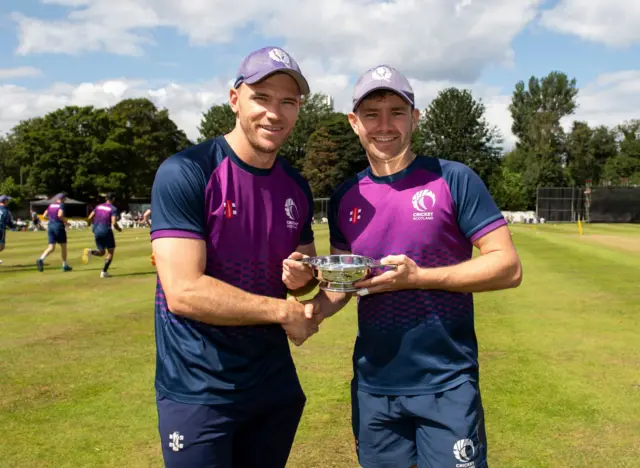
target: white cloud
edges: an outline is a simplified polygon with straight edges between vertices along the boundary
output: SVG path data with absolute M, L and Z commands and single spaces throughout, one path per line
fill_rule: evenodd
M 115 79 L 92 83 L 83 83 L 76 85 L 57 83 L 47 89 L 35 91 L 14 85 L 0 85 L 0 100 L 3 104 L 0 108 L 0 134 L 8 133 L 20 121 L 42 115 L 68 105 L 104 107 L 113 106 L 123 99 L 141 97 L 149 98 L 160 108 L 167 108 L 170 112 L 170 116 L 179 127 L 184 130 L 190 138 L 196 139 L 198 135 L 197 127 L 203 113 L 214 103 L 226 102 L 228 94 L 228 84 L 221 80 L 212 80 L 206 83 L 185 85 L 171 84 L 160 87 L 151 87 L 147 82 L 122 79 Z
M 17 67 L 15 68 L 0 68 L 0 80 L 39 76 L 42 72 L 38 68 L 32 67 Z
M 31 18 L 14 12 L 13 17 L 18 24 L 20 40 L 18 54 L 49 52 L 74 54 L 99 50 L 128 55 L 140 55 L 146 45 L 153 44 L 152 31 L 161 26 L 172 28 L 187 36 L 192 44 L 224 43 L 233 40 L 239 29 L 248 27 L 268 40 L 283 41 L 297 60 L 322 60 L 329 72 L 361 72 L 382 61 L 402 65 L 403 71 L 419 79 L 450 79 L 468 82 L 475 80 L 487 64 L 509 64 L 514 57 L 509 43 L 535 17 L 537 5 L 543 0 L 462 0 L 456 3 L 449 0 L 326 0 L 319 2 L 304 0 L 242 0 L 191 0 L 184 2 L 169 0 L 46 0 L 51 3 L 64 5 L 72 9 L 65 19 L 54 21 Z
M 561 0 L 555 7 L 543 13 L 540 20 L 542 25 L 552 30 L 575 35 L 583 39 L 602 43 L 612 46 L 627 46 L 640 41 L 640 2 L 625 0 Z
M 630 70 L 612 73 L 602 74 L 594 81 L 580 89 L 578 99 L 579 106 L 574 115 L 564 120 L 565 128 L 569 129 L 572 121 L 576 120 L 585 121 L 591 126 L 604 125 L 612 127 L 631 119 L 640 119 L 640 70 Z
M 198 137 L 198 127 L 203 113 L 212 105 L 227 102 L 230 84 L 227 79 L 217 78 L 201 83 L 170 83 L 159 86 L 140 80 L 130 80 L 119 78 L 93 83 L 70 84 L 57 83 L 44 90 L 31 90 L 13 85 L 0 85 L 0 134 L 7 132 L 21 120 L 42 115 L 66 105 L 92 105 L 98 107 L 111 106 L 125 98 L 148 97 L 160 108 L 168 108 L 171 119 L 194 140 Z M 563 120 L 564 128 L 569 129 L 573 120 L 586 120 L 591 126 L 606 125 L 611 127 L 630 119 L 640 117 L 640 69 L 600 75 L 597 79 L 581 88 L 578 97 L 579 107 L 575 114 Z M 449 81 L 422 81 L 411 79 L 417 98 L 417 107 L 426 108 L 441 89 L 452 86 L 469 89 L 475 98 L 482 100 L 486 108 L 486 118 L 489 123 L 498 127 L 505 140 L 504 145 L 506 149 L 512 148 L 516 140 L 511 132 L 512 121 L 508 108 L 512 96 L 503 94 L 496 88 L 480 85 L 466 85 Z M 336 73 L 332 74 L 324 72 L 319 62 L 309 61 L 302 63 L 310 72 L 312 89 L 334 97 L 336 110 L 346 112 L 350 109 L 352 88 L 348 75 Z

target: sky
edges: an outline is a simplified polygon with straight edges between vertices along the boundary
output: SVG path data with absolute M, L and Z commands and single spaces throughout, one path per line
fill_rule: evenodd
M 486 106 L 486 120 L 500 129 L 506 149 L 514 144 L 508 108 L 516 82 L 560 70 L 578 81 L 578 110 L 563 122 L 568 129 L 574 119 L 594 125 L 614 126 L 632 118 L 640 118 L 640 2 L 621 0 L 184 0 L 0 0 L 0 135 L 9 132 L 18 122 L 69 105 L 111 106 L 128 97 L 148 97 L 160 108 L 167 108 L 176 124 L 195 140 L 202 115 L 211 105 L 227 102 L 229 86 L 244 55 L 263 46 L 281 46 L 296 59 L 314 91 L 333 96 L 336 111 L 348 112 L 355 81 L 364 71 L 380 64 L 390 65 L 407 75 L 414 88 L 418 107 L 425 109 L 440 90 L 452 86 L 468 89 Z

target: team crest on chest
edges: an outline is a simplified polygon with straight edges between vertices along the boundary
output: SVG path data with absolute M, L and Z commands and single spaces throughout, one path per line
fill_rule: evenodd
M 300 215 L 297 206 L 292 198 L 288 198 L 285 203 L 285 213 L 288 218 L 286 222 L 288 228 L 294 230 L 298 228 Z
M 414 194 L 412 198 L 412 204 L 414 209 L 413 218 L 414 221 L 432 220 L 434 213 L 434 208 L 436 204 L 436 196 L 430 189 L 422 189 Z

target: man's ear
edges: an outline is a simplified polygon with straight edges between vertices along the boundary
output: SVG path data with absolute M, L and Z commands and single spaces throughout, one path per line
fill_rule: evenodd
M 356 114 L 352 112 L 351 111 L 348 115 L 348 119 L 351 126 L 353 130 L 356 135 L 359 135 L 358 128 L 358 118 Z
M 420 113 L 419 109 L 415 108 L 412 112 L 412 129 L 414 132 L 417 128 L 419 123 L 420 116 Z
M 229 103 L 231 108 L 236 115 L 237 115 L 238 111 L 240 94 L 240 90 L 236 88 L 231 88 L 229 92 Z

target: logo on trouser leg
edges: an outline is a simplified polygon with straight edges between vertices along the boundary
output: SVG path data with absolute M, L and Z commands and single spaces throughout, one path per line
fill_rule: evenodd
M 172 450 L 176 452 L 184 448 L 184 446 L 180 441 L 184 440 L 184 436 L 182 435 L 177 431 L 176 431 L 169 435 L 169 439 L 172 441 L 169 445 Z
M 453 449 L 453 453 L 456 459 L 461 463 L 456 465 L 456 468 L 473 468 L 475 464 L 472 460 L 476 457 L 476 449 L 474 444 L 472 440 L 468 439 L 462 439 L 457 441 L 454 445 Z

